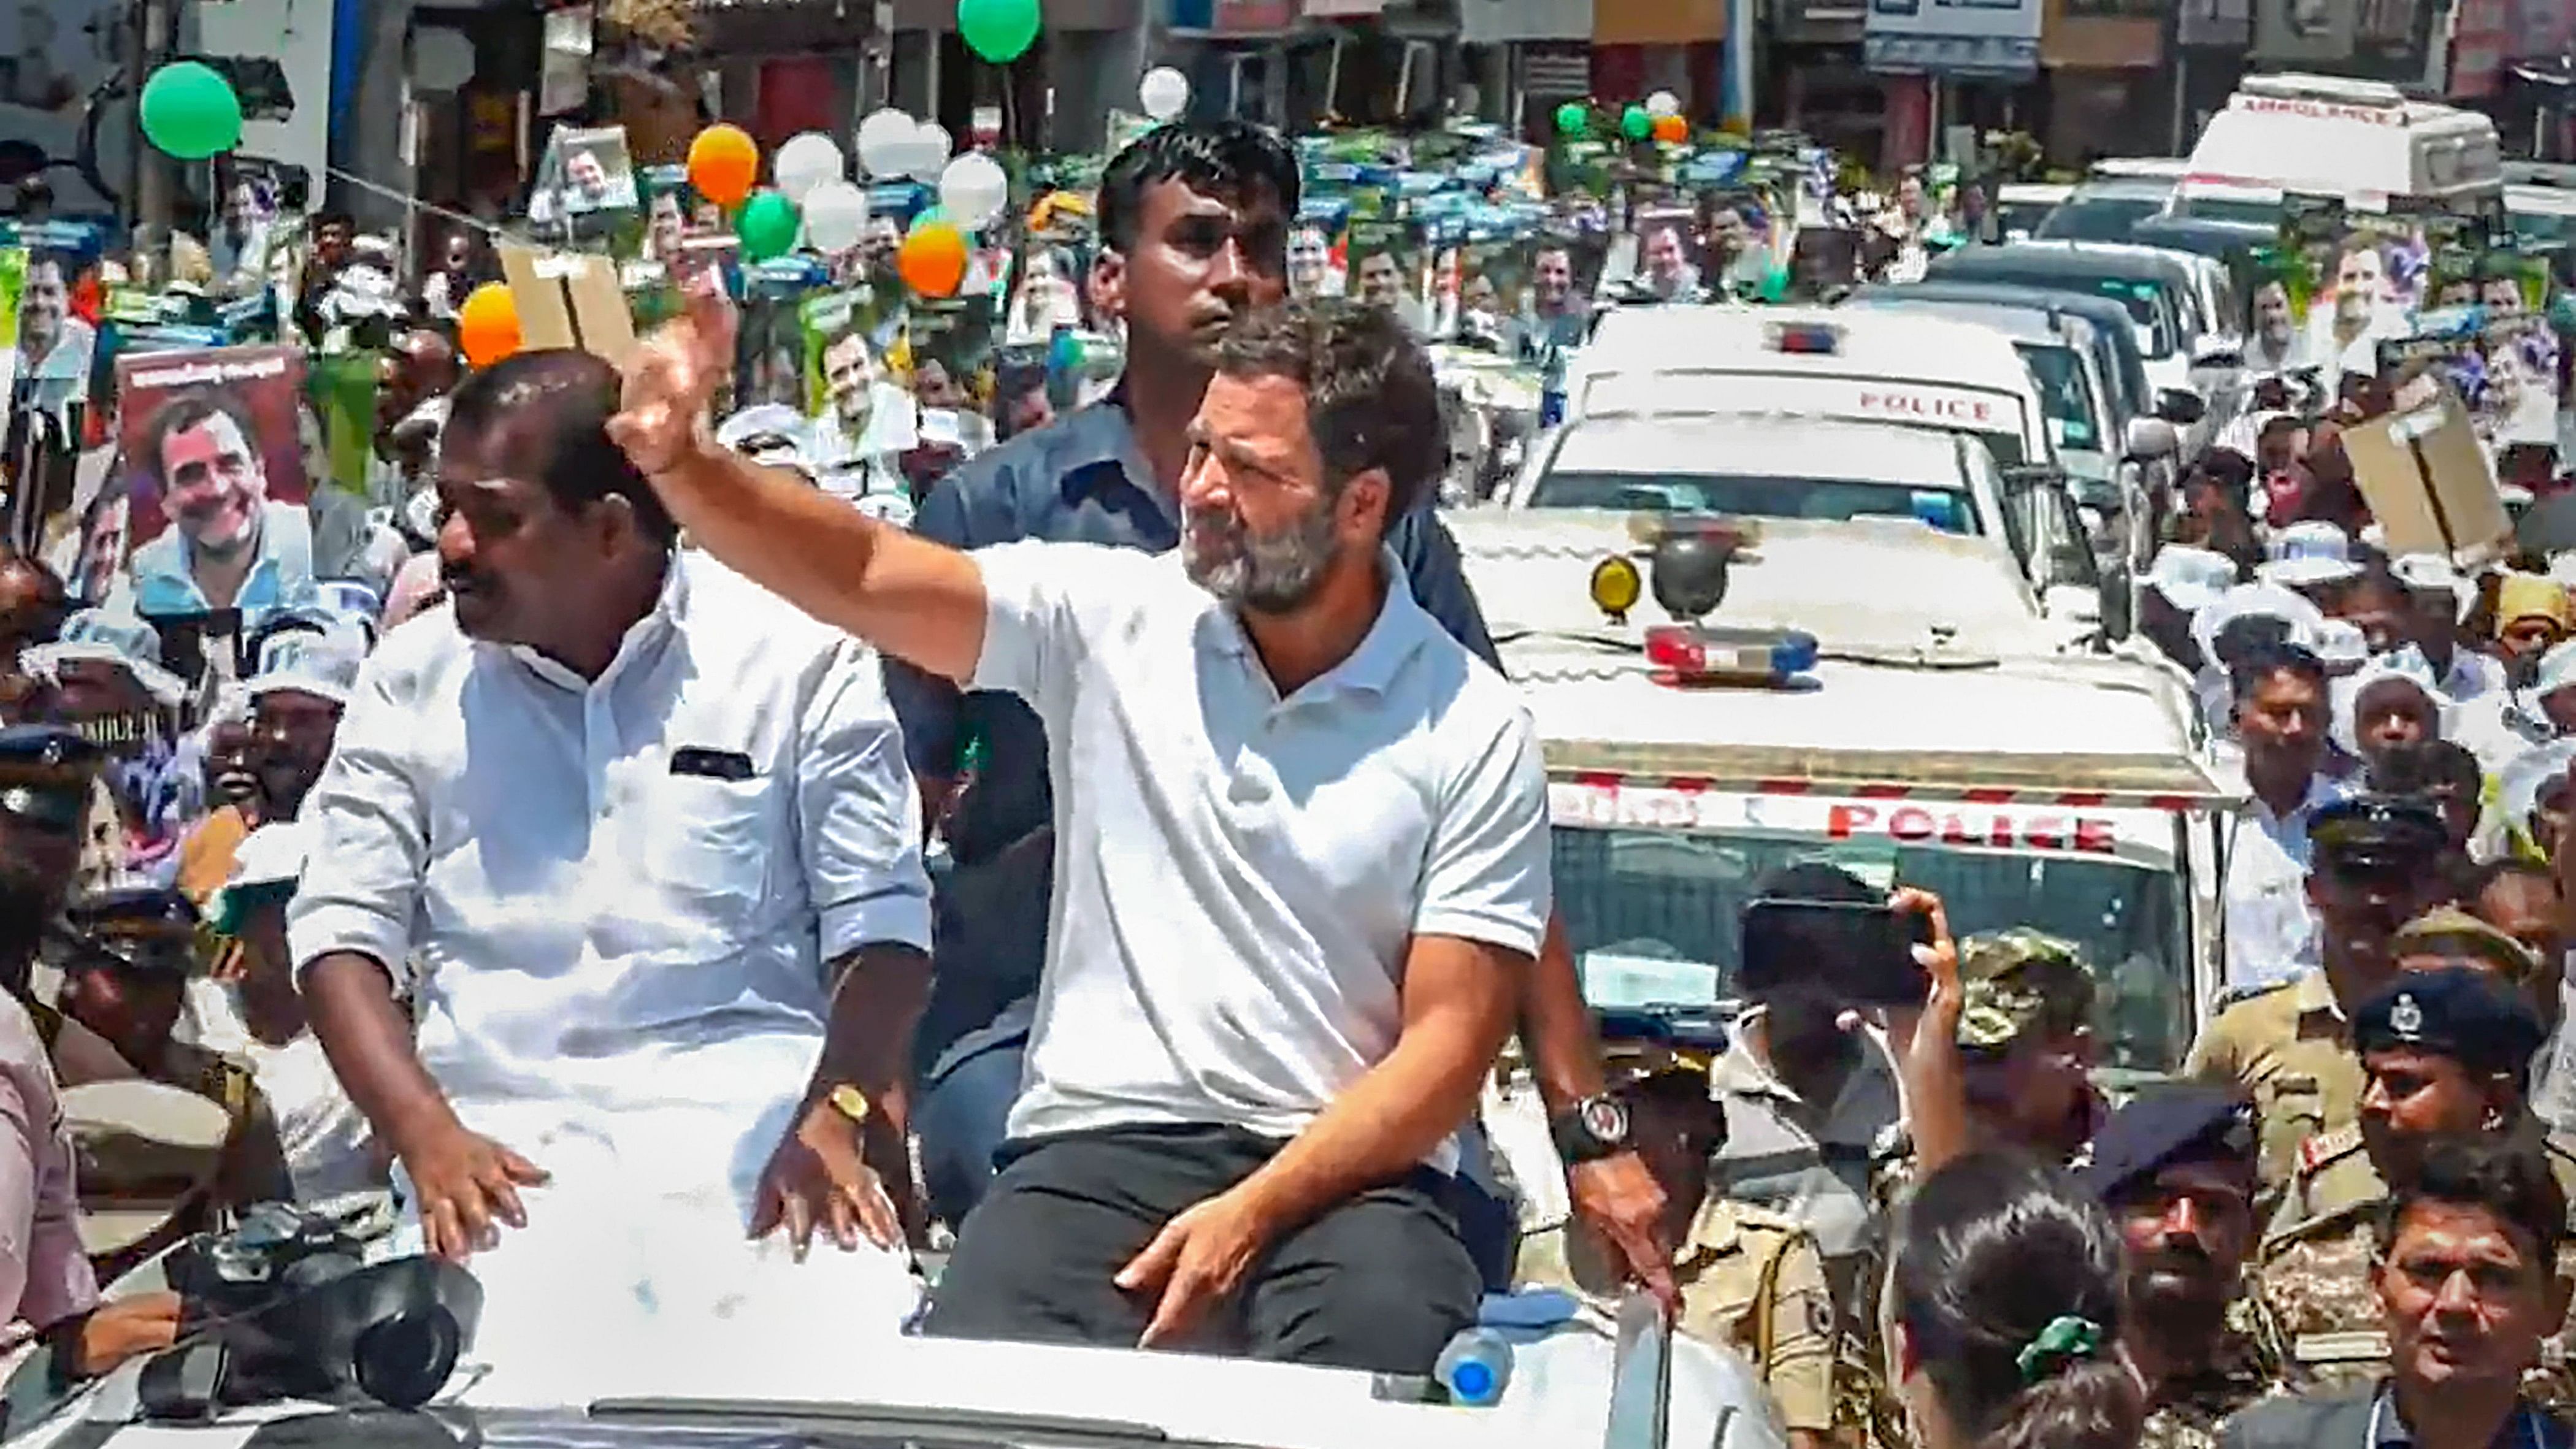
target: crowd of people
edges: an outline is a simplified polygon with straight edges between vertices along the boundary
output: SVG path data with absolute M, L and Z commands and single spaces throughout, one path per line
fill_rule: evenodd
M 1642 1287 L 1685 1333 L 1747 1359 L 1796 1449 L 1914 1442 L 1940 1449 L 2563 1440 L 2576 1393 L 2562 1354 L 2576 1075 L 2563 986 L 2576 607 L 2548 557 L 2472 576 L 2443 558 L 2379 555 L 2335 432 L 2392 404 L 2358 387 L 2322 422 L 2259 413 L 2185 480 L 2141 628 L 2190 677 L 2251 792 L 2224 883 L 2229 980 L 2179 1082 L 2111 1102 L 2090 1078 L 2097 982 L 2078 949 L 2032 930 L 1950 937 L 1939 900 L 1807 861 L 1763 880 L 1763 899 L 1878 905 L 1927 919 L 1920 1005 L 1862 1012 L 1809 977 L 1766 988 L 1720 1029 L 1591 1013 L 1553 900 L 1542 755 L 1434 502 L 1451 443 L 1421 318 L 1324 284 L 1299 289 L 1301 164 L 1277 137 L 1232 122 L 1157 127 L 1107 162 L 1083 301 L 1122 333 L 1113 385 L 1068 411 L 951 394 L 928 367 L 895 390 L 867 345 L 817 352 L 832 411 L 736 407 L 747 314 L 709 271 L 623 365 L 565 347 L 463 366 L 451 324 L 474 246 L 460 243 L 409 299 L 347 277 L 376 254 L 324 216 L 294 312 L 320 336 L 390 294 L 360 463 L 403 501 L 390 511 L 280 498 L 254 403 L 181 382 L 128 435 L 167 530 L 93 577 L 85 528 L 0 560 L 0 1065 L 0 1298 L 83 1373 L 168 1345 L 183 1319 L 173 1294 L 100 1292 L 174 1242 L 256 1202 L 391 1190 L 405 1246 L 470 1263 L 487 1292 L 482 1355 L 544 1354 L 577 1317 L 601 1341 L 839 1323 L 962 1338 L 1178 1347 L 1418 1376 L 1498 1291 L 1558 1285 L 1596 1306 Z M 1545 1100 L 1571 1214 L 1537 1224 L 1479 1117 L 1509 1042 Z M 174 1094 L 84 1116 L 97 1087 L 141 1082 Z M 299 440 L 311 478 L 346 472 L 325 427 Z M 1644 276 L 1681 275 L 1663 233 L 1639 239 Z M 227 258 L 278 244 L 226 220 Z M 947 1251 L 925 1301 L 915 1253 Z

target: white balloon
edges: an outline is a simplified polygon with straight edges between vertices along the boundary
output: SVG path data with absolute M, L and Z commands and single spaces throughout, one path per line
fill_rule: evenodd
M 936 122 L 924 122 L 917 130 L 909 154 L 908 175 L 925 182 L 937 182 L 950 157 L 953 143 L 949 133 Z
M 985 227 L 1001 215 L 1009 200 L 1008 175 L 990 156 L 982 152 L 970 152 L 947 163 L 939 178 L 939 205 L 946 218 L 963 230 L 976 230 Z
M 1171 66 L 1158 66 L 1145 74 L 1140 83 L 1139 99 L 1146 116 L 1159 122 L 1168 122 L 1178 117 L 1186 108 L 1190 95 L 1189 83 L 1183 73 Z
M 1646 108 L 1651 116 L 1658 118 L 1678 115 L 1680 111 L 1680 102 L 1675 94 L 1667 90 L 1659 90 L 1651 95 L 1646 102 Z
M 809 193 L 825 182 L 841 180 L 845 175 L 845 162 L 837 145 L 829 136 L 819 132 L 807 132 L 791 137 L 775 152 L 773 171 L 778 189 L 792 201 L 802 204 Z
M 905 175 L 905 164 L 919 128 L 910 116 L 895 108 L 880 108 L 863 119 L 856 133 L 856 149 L 862 166 L 869 175 L 880 177 Z
M 869 216 L 868 194 L 854 183 L 836 176 L 814 187 L 803 200 L 803 217 L 809 243 L 818 253 L 833 254 L 849 251 L 859 244 Z

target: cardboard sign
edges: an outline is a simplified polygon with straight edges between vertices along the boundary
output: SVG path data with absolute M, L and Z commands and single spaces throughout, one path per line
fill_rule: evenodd
M 528 348 L 578 348 L 621 367 L 638 342 L 615 260 L 607 256 L 587 253 L 551 253 L 504 243 L 497 250 L 519 314 L 523 345 Z
M 2512 542 L 2512 525 L 2463 403 L 2444 386 L 2430 403 L 2344 430 L 2340 435 L 2366 503 L 2385 532 L 2384 549 L 2392 556 L 2419 552 L 2451 555 L 2464 568 L 2504 556 Z

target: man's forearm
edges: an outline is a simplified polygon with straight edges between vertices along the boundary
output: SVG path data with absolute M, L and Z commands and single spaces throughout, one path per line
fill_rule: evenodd
M 331 952 L 307 964 L 300 981 L 315 1032 L 339 1081 L 370 1124 L 400 1151 L 425 1130 L 455 1120 L 451 1106 L 416 1055 L 411 1023 L 395 999 L 388 971 L 370 957 L 350 952 Z
M 865 637 L 849 606 L 868 572 L 885 525 L 790 473 L 765 467 L 727 449 L 699 449 L 654 480 L 655 488 L 691 541 L 725 565 L 819 619 Z
M 1529 965 L 1519 1003 L 1518 1033 L 1546 1111 L 1554 1115 L 1607 1089 L 1599 1046 L 1561 915 L 1551 914 L 1539 955 Z
M 1239 1187 L 1260 1204 L 1262 1216 L 1279 1230 L 1300 1223 L 1369 1186 L 1397 1178 L 1423 1161 L 1475 1111 L 1483 1083 L 1509 1029 L 1514 992 L 1510 976 L 1499 976 L 1482 1002 L 1408 1025 L 1389 1054 L 1335 1099 L 1309 1126 Z
M 882 942 L 862 946 L 836 963 L 837 974 L 822 1052 L 815 1071 L 814 1086 L 820 1092 L 842 1084 L 856 1086 L 872 1103 L 899 1101 L 909 1080 L 912 1035 L 927 999 L 931 965 L 927 954 L 907 944 Z

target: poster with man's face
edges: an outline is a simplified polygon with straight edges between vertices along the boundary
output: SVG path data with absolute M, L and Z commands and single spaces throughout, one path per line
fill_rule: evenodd
M 1635 282 L 1658 301 L 1688 300 L 1699 294 L 1702 283 L 1706 257 L 1698 235 L 1696 212 L 1686 207 L 1639 208 L 1635 220 L 1637 251 Z
M 311 536 L 305 510 L 309 489 L 298 407 L 306 372 L 303 352 L 287 345 L 121 355 L 115 365 L 131 563 L 139 608 L 148 613 L 185 613 L 223 606 L 267 563 L 282 588 L 311 573 Z
M 16 337 L 19 377 L 33 381 L 40 406 L 58 407 L 86 396 L 98 339 L 93 325 L 72 312 L 72 295 L 89 265 L 82 258 L 55 249 L 28 250 L 20 278 L 16 318 Z
M 616 217 L 637 212 L 640 202 L 638 183 L 623 126 L 556 129 L 539 164 L 527 208 L 529 220 L 541 226 L 569 226 L 581 235 L 603 234 L 613 229 Z
M 899 301 L 865 283 L 804 298 L 799 309 L 808 369 L 804 411 L 810 416 L 835 418 L 846 436 L 857 438 L 865 433 L 877 401 L 871 393 L 888 379 L 885 358 L 902 332 L 905 312 Z
M 1292 297 L 1303 300 L 1344 295 L 1348 276 L 1334 258 L 1337 224 L 1324 219 L 1300 218 L 1290 230 L 1286 251 L 1286 274 Z
M 1389 307 L 1418 330 L 1423 316 L 1424 259 L 1408 226 L 1396 221 L 1354 219 L 1348 227 L 1346 296 L 1363 304 Z

